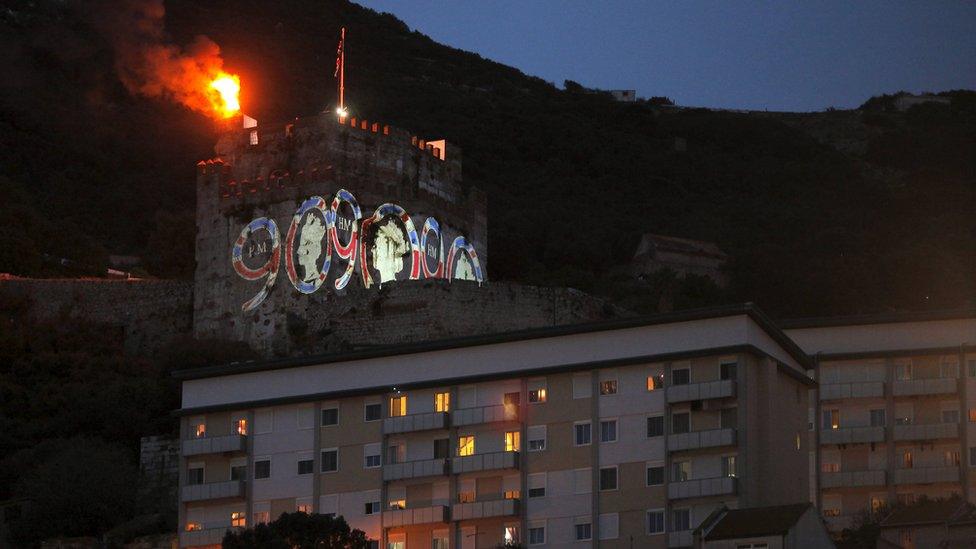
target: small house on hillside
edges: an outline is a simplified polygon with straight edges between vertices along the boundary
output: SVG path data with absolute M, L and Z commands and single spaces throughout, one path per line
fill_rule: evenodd
M 835 547 L 817 510 L 810 502 L 796 504 L 732 510 L 721 508 L 708 517 L 695 532 L 695 548 L 702 549 L 831 549 Z
M 671 269 L 680 275 L 692 274 L 710 277 L 718 286 L 725 287 L 727 280 L 722 270 L 729 257 L 714 243 L 705 241 L 651 234 L 644 234 L 635 252 L 632 262 L 633 273 L 639 278 L 665 268 Z

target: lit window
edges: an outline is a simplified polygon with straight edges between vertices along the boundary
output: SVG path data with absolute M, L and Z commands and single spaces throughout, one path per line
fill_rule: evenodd
M 504 540 L 506 544 L 517 544 L 519 541 L 519 530 L 518 526 L 513 525 L 505 526 L 504 536 Z
M 515 406 L 517 407 L 520 403 L 520 393 L 516 392 L 510 393 L 505 393 L 503 397 L 503 402 L 505 406 Z
M 435 402 L 435 412 L 448 412 L 450 408 L 450 393 L 446 392 L 441 393 L 437 393 L 434 398 Z
M 735 478 L 737 475 L 736 456 L 733 455 L 729 456 L 723 456 L 722 461 L 722 477 L 728 477 Z
M 459 437 L 457 455 L 460 456 L 469 456 L 474 454 L 475 450 L 475 437 L 471 435 L 469 436 L 463 436 Z
M 960 466 L 960 452 L 955 450 L 949 450 L 945 451 L 944 458 L 944 462 L 946 466 Z
M 600 395 L 612 395 L 617 393 L 617 380 L 609 380 L 600 382 Z
M 836 517 L 840 516 L 840 509 L 836 508 L 824 508 L 822 513 L 824 517 Z
M 396 417 L 405 416 L 407 409 L 407 395 L 400 395 L 390 398 L 390 417 Z
M 458 491 L 458 503 L 467 503 L 475 501 L 475 493 L 472 489 L 468 491 Z
M 251 130 L 249 133 L 249 144 L 252 145 L 258 145 L 259 141 L 258 131 L 256 130 Z
M 389 510 L 398 510 L 406 508 L 406 499 L 397 499 L 389 501 Z
M 236 425 L 236 430 L 239 435 L 248 435 L 248 428 L 247 419 L 242 418 L 237 420 Z
M 886 500 L 881 497 L 871 497 L 871 511 L 876 514 L 885 510 L 887 506 Z
M 659 390 L 664 388 L 664 374 L 662 373 L 647 377 L 647 390 L 650 391 Z
M 231 512 L 231 525 L 234 527 L 246 527 L 246 518 L 244 512 Z
M 299 512 L 307 514 L 311 514 L 312 512 L 312 505 L 310 504 L 298 504 L 297 507 L 297 512 Z
M 519 499 L 520 497 L 520 490 L 507 490 L 504 494 L 504 498 L 507 499 Z
M 913 468 L 913 455 L 912 451 L 903 451 L 903 468 L 910 469 L 908 468 Z
M 835 473 L 840 472 L 840 463 L 836 462 L 825 462 L 821 464 L 822 472 L 827 473 Z
M 194 434 L 195 438 L 201 438 L 205 437 L 206 433 L 206 425 L 203 423 L 199 423 L 194 426 Z
M 505 433 L 505 446 L 507 452 L 516 452 L 520 450 L 520 431 L 510 431 Z
M 800 451 L 801 447 L 801 436 L 798 432 L 795 435 L 795 449 Z
M 826 430 L 827 429 L 837 429 L 840 427 L 839 423 L 840 411 L 837 409 L 832 409 L 830 410 L 824 410 L 823 415 L 822 428 Z
M 185 531 L 197 531 L 202 530 L 202 524 L 200 523 L 192 522 L 188 522 L 185 527 Z
M 968 411 L 968 418 L 970 422 L 976 422 L 976 408 L 970 408 Z
M 547 399 L 547 391 L 543 388 L 532 390 L 529 391 L 529 403 L 545 403 Z

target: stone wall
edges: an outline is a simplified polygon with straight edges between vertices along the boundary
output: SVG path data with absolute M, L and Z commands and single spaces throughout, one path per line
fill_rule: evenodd
M 141 437 L 140 444 L 140 482 L 138 503 L 142 508 L 137 511 L 141 513 L 163 513 L 174 510 L 177 504 L 177 491 L 179 474 L 180 442 L 178 438 L 155 436 Z

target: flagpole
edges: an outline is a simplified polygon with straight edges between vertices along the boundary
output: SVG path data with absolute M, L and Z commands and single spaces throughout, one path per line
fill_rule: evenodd
M 341 27 L 341 32 L 340 45 L 341 43 L 340 58 L 340 73 L 339 96 L 340 108 L 341 112 L 345 113 L 344 102 L 344 71 L 345 65 L 344 61 L 345 47 L 345 27 Z

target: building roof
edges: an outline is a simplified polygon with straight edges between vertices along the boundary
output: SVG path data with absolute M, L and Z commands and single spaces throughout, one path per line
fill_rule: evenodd
M 964 514 L 968 508 L 965 502 L 958 498 L 949 498 L 951 499 L 923 500 L 913 505 L 895 508 L 880 524 L 881 528 L 900 527 L 911 525 L 936 524 L 947 522 Z
M 644 233 L 635 253 L 635 257 L 650 253 L 651 248 L 657 251 L 663 251 L 688 255 L 707 257 L 722 260 L 727 259 L 727 254 L 721 251 L 715 243 L 691 239 Z
M 725 513 L 703 538 L 709 541 L 753 537 L 785 535 L 813 505 L 809 502 L 797 504 L 729 510 Z
M 856 315 L 784 319 L 776 323 L 785 330 L 808 328 L 903 323 L 976 318 L 976 308 L 950 310 L 909 312 L 892 312 Z

